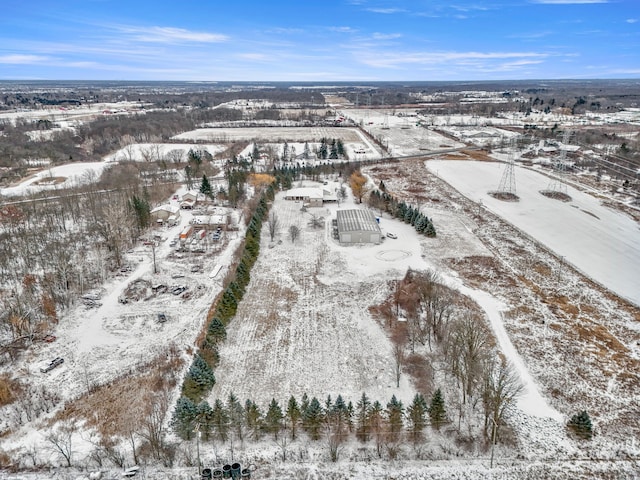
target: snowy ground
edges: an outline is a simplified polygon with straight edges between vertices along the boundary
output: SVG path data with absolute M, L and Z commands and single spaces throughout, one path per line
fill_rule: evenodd
M 452 140 L 440 134 L 422 126 L 417 126 L 418 119 L 413 117 L 399 117 L 392 115 L 390 111 L 363 109 L 350 109 L 345 111 L 346 115 L 354 121 L 362 125 L 365 130 L 375 138 L 383 139 L 391 155 L 396 156 L 420 155 L 435 150 L 465 147 L 463 143 Z
M 405 375 L 396 389 L 389 341 L 366 309 L 389 293 L 389 281 L 401 277 L 408 268 L 437 267 L 447 282 L 478 302 L 485 312 L 503 352 L 517 368 L 526 390 L 508 417 L 519 436 L 519 451 L 524 452 L 524 459 L 497 459 L 498 468 L 488 470 L 488 454 L 480 454 L 474 459 L 419 462 L 372 462 L 368 451 L 334 467 L 308 445 L 295 445 L 293 452 L 301 459 L 296 465 L 273 462 L 279 453 L 274 445 L 261 446 L 262 451 L 242 450 L 244 458 L 271 458 L 261 477 L 316 478 L 598 478 L 612 469 L 634 475 L 639 469 L 629 460 L 630 467 L 570 459 L 582 456 L 562 428 L 570 409 L 561 401 L 549 401 L 553 389 L 570 389 L 575 409 L 583 392 L 587 406 L 609 404 L 598 419 L 602 423 L 635 421 L 629 412 L 637 411 L 638 394 L 629 394 L 627 370 L 602 373 L 598 366 L 619 368 L 620 356 L 588 343 L 577 343 L 574 350 L 558 348 L 575 341 L 568 333 L 577 327 L 570 318 L 554 317 L 526 292 L 509 285 L 506 277 L 487 270 L 485 289 L 448 266 L 502 254 L 499 244 L 522 243 L 520 238 L 503 239 L 453 199 L 443 206 L 443 191 L 421 182 L 427 177 L 419 169 L 385 184 L 401 193 L 417 183 L 429 197 L 423 205 L 439 230 L 436 240 L 421 239 L 411 227 L 383 215 L 381 228 L 399 235 L 397 240 L 386 239 L 380 246 L 342 247 L 324 229 L 314 230 L 306 225 L 310 214 L 333 215 L 336 205 L 301 213 L 299 204 L 277 199 L 272 210 L 279 214 L 282 227 L 276 242 L 270 242 L 265 224 L 260 257 L 253 270 L 250 287 L 228 332 L 229 337 L 221 350 L 221 364 L 216 370 L 217 383 L 210 397 L 224 397 L 232 390 L 239 398 L 252 398 L 263 405 L 275 396 L 282 402 L 290 395 L 342 395 L 354 402 L 363 390 L 385 402 L 394 392 L 406 402 L 415 391 Z M 64 399 L 72 399 L 86 390 L 87 382 L 106 383 L 174 342 L 182 347 L 192 346 L 210 304 L 221 285 L 207 276 L 216 264 L 227 265 L 239 238 L 227 237 L 225 249 L 199 257 L 170 255 L 169 241 L 181 230 L 181 225 L 161 232 L 165 239 L 156 250 L 160 273 L 153 274 L 150 247 L 139 246 L 128 255 L 134 270 L 105 284 L 100 308 L 88 310 L 82 307 L 68 313 L 59 325 L 56 343 L 35 346 L 19 371 L 35 385 L 58 385 Z M 428 162 L 428 167 L 474 201 L 482 200 L 484 208 L 503 217 L 588 274 L 585 256 L 595 265 L 593 275 L 606 272 L 615 260 L 599 249 L 604 245 L 623 257 L 616 275 L 598 280 L 609 285 L 618 275 L 632 286 L 624 296 L 633 297 L 638 291 L 638 232 L 625 217 L 606 208 L 590 196 L 571 191 L 572 201 L 566 204 L 542 196 L 537 191 L 547 187 L 549 181 L 532 170 L 516 169 L 519 203 L 505 204 L 485 194 L 496 188 L 501 176 L 500 163 Z M 124 288 L 136 278 L 187 285 L 194 295 L 187 301 L 167 293 L 123 306 L 117 300 Z M 608 328 L 618 336 L 633 357 L 632 335 L 626 312 L 612 310 L 599 328 Z M 420 152 L 420 148 L 401 125 L 374 132 L 387 137 L 393 152 Z M 30 425 L 1 440 L 2 450 L 44 442 L 41 433 Z M 604 436 L 591 456 L 615 457 L 618 448 L 626 455 L 638 455 L 637 446 L 611 442 Z M 192 478 L 194 470 L 148 471 L 145 478 Z M 46 375 L 39 373 L 40 366 L 56 356 L 65 356 L 64 365 Z M 435 133 L 425 144 L 432 150 L 458 144 Z M 229 453 L 216 445 L 203 453 L 209 462 Z M 593 289 L 584 286 L 584 294 L 581 317 L 589 313 Z M 303 234 L 293 245 L 286 234 L 290 224 L 298 224 Z M 558 272 L 558 278 L 572 285 L 582 285 L 571 272 Z M 515 301 L 507 292 L 521 297 L 523 315 L 514 314 Z M 574 377 L 581 368 L 592 369 L 594 378 Z M 154 322 L 160 309 L 170 317 L 164 325 Z M 203 263 L 204 273 L 190 273 L 191 263 Z M 542 269 L 545 257 L 530 267 Z M 248 128 L 244 138 L 260 132 Z M 399 164 L 389 169 L 400 176 Z M 567 331 L 560 330 L 560 320 L 567 324 Z M 353 206 L 352 198 L 340 207 Z M 263 138 L 272 140 L 270 128 Z M 634 422 L 631 435 L 638 430 Z
M 567 191 L 572 200 L 566 203 L 546 197 L 538 192 L 548 189 L 550 178 L 528 168 L 515 167 L 518 202 L 505 202 L 492 197 L 487 192 L 497 190 L 505 165 L 501 163 L 450 161 L 429 161 L 426 166 L 473 201 L 482 202 L 483 207 L 502 217 L 523 231 L 540 241 L 559 256 L 596 281 L 640 306 L 640 231 L 637 222 L 624 214 L 602 205 L 598 198 L 568 186 Z
M 307 225 L 312 214 L 322 216 L 326 220 L 335 215 L 337 204 L 324 208 L 309 208 L 307 213 L 300 211 L 301 204 L 284 200 L 280 192 L 272 208 L 281 223 L 279 234 L 272 244 L 268 238 L 267 227 L 263 228 L 261 254 L 251 273 L 252 280 L 234 321 L 229 327 L 227 340 L 221 348 L 221 363 L 217 370 L 217 383 L 210 397 L 224 399 L 232 391 L 241 398 L 250 398 L 265 406 L 273 396 L 285 404 L 291 394 L 300 397 L 303 393 L 323 399 L 329 394 L 334 398 L 339 394 L 355 403 L 362 392 L 385 403 L 394 395 L 409 403 L 415 393 L 407 378 L 402 378 L 400 388 L 396 388 L 393 366 L 392 347 L 385 333 L 368 312 L 369 306 L 383 300 L 389 293 L 389 281 L 403 275 L 409 265 L 425 265 L 420 256 L 420 242 L 407 226 L 386 218 L 381 221 L 383 230 L 393 229 L 400 239 L 386 241 L 382 244 L 353 248 L 343 247 L 330 237 L 326 228 L 314 229 Z M 289 225 L 298 225 L 302 232 L 301 237 L 293 244 L 288 237 Z M 339 208 L 359 208 L 350 201 Z M 338 182 L 331 182 L 323 188 L 337 188 Z
M 98 179 L 104 169 L 110 165 L 105 161 L 100 162 L 80 162 L 56 166 L 44 169 L 22 181 L 17 185 L 10 187 L 0 188 L 0 195 L 11 196 L 16 196 L 25 195 L 38 192 L 44 190 L 54 190 L 60 188 L 70 188 L 93 182 Z
M 168 162 L 174 161 L 169 153 L 174 151 L 179 152 L 181 156 L 179 162 L 187 162 L 189 150 L 203 150 L 208 152 L 213 156 L 220 152 L 224 151 L 225 146 L 217 144 L 170 143 L 152 143 L 154 144 L 145 143 L 143 144 L 132 144 L 122 148 L 116 152 L 105 157 L 105 161 L 113 162 L 124 161 L 159 161 L 164 160 Z
M 138 102 L 115 102 L 111 103 L 99 103 L 87 104 L 79 106 L 49 107 L 43 107 L 37 110 L 16 111 L 0 112 L 0 121 L 7 121 L 13 123 L 18 119 L 30 120 L 35 122 L 41 119 L 64 125 L 78 120 L 83 121 L 101 114 L 106 114 L 102 112 L 120 113 L 139 109 L 143 105 Z
M 151 246 L 140 245 L 126 254 L 127 266 L 131 269 L 110 279 L 99 292 L 98 307 L 87 308 L 79 300 L 77 306 L 63 313 L 58 327 L 54 332 L 57 338 L 53 343 L 38 343 L 33 346 L 18 367 L 21 378 L 37 388 L 41 386 L 56 392 L 63 402 L 72 400 L 87 392 L 92 386 L 107 384 L 147 363 L 172 345 L 182 352 L 194 346 L 196 337 L 206 319 L 208 309 L 221 288 L 232 255 L 243 238 L 236 232 L 224 233 L 220 242 L 207 241 L 204 255 L 187 252 L 177 253 L 169 244 L 192 219 L 189 211 L 182 211 L 180 225 L 168 228 L 162 227 L 156 231 L 162 238 L 155 250 L 155 273 Z M 126 288 L 137 280 L 147 281 L 150 286 L 161 284 L 168 286 L 185 285 L 190 298 L 174 295 L 169 292 L 154 294 L 148 288 L 145 298 L 123 304 L 118 301 Z M 0 452 L 32 445 L 46 445 L 43 433 L 47 430 L 41 426 L 29 424 L 17 428 L 12 436 L 0 442 Z M 40 369 L 56 357 L 64 358 L 63 365 L 47 373 L 41 373 Z M 77 443 L 79 451 L 85 451 L 88 442 L 79 438 Z M 214 279 L 209 276 L 217 264 L 222 267 Z M 158 323 L 158 313 L 166 313 L 167 322 Z M 5 428 L 4 421 L 9 419 L 6 411 L 0 417 Z M 192 271 L 193 266 L 201 267 L 197 273 Z
M 253 140 L 261 142 L 282 142 L 286 141 L 293 142 L 318 141 L 322 138 L 339 138 L 345 142 L 357 142 L 362 141 L 362 135 L 356 128 L 330 127 L 271 127 L 267 128 L 247 127 L 240 128 L 202 128 L 174 136 L 174 140 L 206 141 L 215 143 L 248 140 Z

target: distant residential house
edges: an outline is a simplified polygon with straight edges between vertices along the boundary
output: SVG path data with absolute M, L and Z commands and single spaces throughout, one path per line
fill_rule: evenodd
M 196 202 L 198 198 L 198 193 L 194 191 L 187 191 L 182 195 L 181 200 L 182 201 L 191 201 Z
M 285 194 L 285 200 L 290 200 L 302 202 L 304 206 L 315 207 L 321 207 L 323 204 L 323 189 L 316 187 L 302 187 L 288 190 Z
M 165 204 L 157 207 L 151 210 L 150 214 L 152 219 L 157 222 L 165 223 L 169 223 L 176 220 L 180 218 L 180 208 L 176 205 L 169 204 Z
M 192 191 L 188 191 L 182 195 L 180 203 L 180 209 L 193 209 L 196 204 L 198 200 L 198 194 Z

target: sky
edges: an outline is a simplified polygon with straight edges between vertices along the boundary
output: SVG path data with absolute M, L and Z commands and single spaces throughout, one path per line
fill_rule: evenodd
M 0 15 L 0 80 L 144 80 L 225 81 L 440 81 L 534 79 L 640 78 L 640 0 L 288 0 L 58 0 L 2 0 Z

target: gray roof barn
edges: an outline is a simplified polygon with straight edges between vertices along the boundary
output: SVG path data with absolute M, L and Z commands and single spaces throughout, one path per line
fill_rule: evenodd
M 380 227 L 374 215 L 370 210 L 358 209 L 352 209 L 350 210 L 337 210 L 337 223 L 338 237 L 341 243 L 345 244 L 368 243 L 380 244 L 382 235 Z

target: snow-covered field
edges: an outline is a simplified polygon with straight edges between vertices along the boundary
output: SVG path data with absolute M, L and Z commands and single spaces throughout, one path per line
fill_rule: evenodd
M 155 162 L 163 160 L 169 162 L 187 162 L 189 149 L 206 151 L 213 156 L 225 150 L 225 146 L 218 144 L 169 143 L 145 143 L 143 144 L 132 144 L 122 148 L 116 152 L 105 157 L 105 160 L 110 162 L 127 161 L 134 161 L 138 162 L 145 161 Z
M 551 180 L 546 176 L 527 168 L 515 167 L 516 185 L 519 202 L 505 202 L 490 196 L 487 192 L 497 190 L 506 164 L 501 163 L 454 161 L 434 161 L 427 161 L 427 167 L 473 201 L 482 202 L 483 207 L 502 217 L 529 235 L 541 242 L 558 255 L 596 281 L 640 306 L 640 231 L 637 222 L 624 214 L 602 205 L 598 198 L 569 186 L 566 188 L 572 200 L 567 203 L 541 195 L 539 190 L 546 190 Z
M 387 146 L 390 154 L 394 156 L 402 156 L 419 155 L 435 150 L 451 149 L 465 147 L 463 143 L 452 140 L 430 129 L 416 125 L 419 119 L 415 117 L 398 117 L 386 111 L 366 109 L 352 109 L 344 111 L 347 117 L 361 125 L 373 137 L 382 139 Z
M 56 166 L 44 169 L 36 173 L 12 187 L 0 188 L 0 195 L 13 196 L 27 195 L 45 190 L 54 190 L 60 188 L 70 188 L 94 182 L 102 174 L 103 170 L 109 166 L 107 162 L 103 161 L 101 162 L 79 162 Z
M 80 106 L 46 107 L 36 110 L 14 111 L 0 112 L 0 121 L 7 121 L 13 123 L 18 119 L 36 121 L 41 119 L 64 125 L 71 121 L 84 120 L 88 118 L 103 114 L 120 113 L 139 109 L 143 105 L 137 102 L 128 102 L 124 101 L 122 102 L 85 104 Z
M 590 452 L 592 457 L 606 456 L 608 461 L 580 464 L 582 452 L 563 430 L 569 411 L 549 394 L 559 376 L 571 380 L 573 362 L 557 346 L 565 340 L 551 328 L 547 337 L 548 311 L 541 325 L 533 314 L 513 317 L 513 305 L 499 284 L 500 278 L 489 278 L 482 288 L 447 266 L 499 254 L 495 244 L 483 241 L 489 229 L 453 201 L 422 204 L 439 232 L 435 239 L 420 238 L 410 226 L 383 215 L 380 222 L 383 232 L 394 232 L 399 239 L 385 239 L 381 245 L 344 247 L 331 238 L 328 229 L 312 229 L 308 224 L 311 213 L 331 218 L 338 205 L 301 212 L 299 203 L 284 201 L 280 193 L 272 208 L 282 225 L 274 243 L 269 240 L 267 226 L 262 229 L 261 254 L 251 274 L 251 283 L 220 351 L 222 361 L 215 371 L 217 383 L 209 399 L 224 398 L 232 391 L 241 399 L 250 398 L 264 406 L 274 397 L 282 403 L 291 395 L 342 396 L 355 402 L 363 391 L 385 403 L 393 393 L 408 404 L 416 389 L 405 374 L 396 389 L 391 344 L 381 326 L 373 319 L 367 308 L 389 295 L 394 280 L 402 277 L 407 269 L 436 268 L 448 284 L 476 301 L 486 314 L 501 351 L 514 364 L 526 390 L 509 414 L 508 422 L 519 435 L 517 449 L 522 458 L 513 458 L 509 449 L 502 459 L 499 446 L 495 469 L 488 469 L 488 452 L 470 452 L 470 458 L 377 463 L 353 446 L 351 458 L 332 466 L 308 444 L 294 445 L 301 462 L 293 464 L 275 462 L 279 451 L 273 444 L 237 447 L 236 456 L 271 459 L 258 478 L 507 478 L 575 478 L 605 478 L 616 450 L 637 455 L 636 445 L 611 444 L 611 450 Z M 186 211 L 179 226 L 156 231 L 164 238 L 155 251 L 159 273 L 153 273 L 152 247 L 140 246 L 127 254 L 132 270 L 105 283 L 98 308 L 77 307 L 65 313 L 56 331 L 57 342 L 34 346 L 18 370 L 36 386 L 56 386 L 63 400 L 72 400 L 86 391 L 88 385 L 108 382 L 149 360 L 173 343 L 183 349 L 193 346 L 235 248 L 242 242 L 239 234 L 225 236 L 225 248 L 198 256 L 174 254 L 168 244 L 191 218 Z M 640 237 L 637 224 L 624 215 L 602 206 L 597 198 L 569 187 L 572 202 L 565 203 L 542 196 L 538 191 L 547 188 L 550 179 L 531 169 L 515 168 L 519 202 L 500 202 L 486 193 L 497 188 L 504 167 L 500 163 L 429 161 L 426 167 L 474 201 L 483 201 L 478 213 L 484 209 L 503 218 L 556 254 L 559 258 L 624 297 L 640 304 Z M 204 129 L 186 133 L 183 139 L 213 142 L 258 139 L 262 142 L 313 140 L 322 136 L 371 145 L 365 136 L 354 129 L 267 129 Z M 392 152 L 402 156 L 462 145 L 443 136 L 396 120 L 389 130 L 382 129 L 383 116 L 377 125 L 364 126 L 388 141 Z M 136 279 L 148 280 L 151 284 L 185 284 L 193 294 L 188 300 L 166 293 L 124 305 L 117 301 L 126 287 Z M 0 440 L 0 450 L 45 448 L 44 424 L 27 424 Z M 615 372 L 605 380 L 604 390 L 581 379 L 575 390 L 592 389 L 614 406 L 628 402 L 630 412 L 638 405 L 638 395 L 618 398 L 626 372 Z M 424 180 L 418 169 L 415 178 L 408 175 L 388 182 L 388 188 L 401 192 Z M 192 478 L 194 469 L 158 473 L 149 468 L 144 478 Z M 207 463 L 230 453 L 222 444 L 202 447 Z M 45 177 L 78 175 L 78 163 L 46 170 Z M 44 375 L 38 369 L 56 355 L 65 357 L 64 365 Z M 91 449 L 85 435 L 79 433 L 74 439 L 79 458 Z M 294 243 L 289 240 L 288 226 L 299 225 L 302 236 Z M 435 186 L 419 183 L 427 195 L 443 195 Z M 635 478 L 633 460 L 621 459 L 632 467 L 615 467 Z M 222 264 L 224 270 L 212 281 L 207 272 Z M 599 364 L 610 361 L 587 352 L 584 357 Z M 156 323 L 159 312 L 167 313 L 168 322 Z M 340 208 L 358 207 L 350 197 Z M 142 147 L 133 150 L 138 161 L 144 158 Z M 620 418 L 608 411 L 600 420 L 625 418 Z M 40 478 L 21 473 L 7 478 Z M 202 265 L 203 272 L 191 272 L 191 265 Z M 626 355 L 638 359 L 637 346 Z M 106 161 L 88 165 L 104 168 Z M 15 189 L 24 192 L 29 183 Z M 179 148 L 173 143 L 161 148 Z M 329 189 L 339 184 L 331 179 Z M 599 449 L 608 441 L 603 437 Z
M 279 142 L 290 141 L 295 142 L 318 141 L 322 138 L 339 138 L 346 142 L 361 142 L 363 138 L 362 134 L 355 128 L 327 127 L 279 127 L 257 128 L 202 128 L 174 136 L 174 140 L 202 141 L 215 143 L 220 142 L 242 141 Z
M 322 216 L 326 220 L 335 215 L 337 204 L 324 208 L 309 208 L 307 213 L 300 210 L 301 204 L 284 200 L 281 192 L 272 207 L 281 225 L 277 237 L 272 244 L 263 228 L 261 255 L 253 269 L 250 287 L 228 332 L 228 338 L 221 349 L 221 365 L 217 368 L 218 382 L 210 397 L 225 399 L 230 391 L 242 398 L 252 398 L 265 406 L 274 397 L 285 404 L 291 394 L 300 397 L 303 393 L 320 398 L 330 395 L 334 398 L 339 394 L 355 403 L 363 392 L 384 403 L 394 394 L 405 402 L 410 402 L 416 391 L 403 375 L 399 389 L 395 387 L 392 347 L 384 331 L 371 317 L 368 307 L 388 296 L 390 281 L 402 276 L 409 265 L 426 267 L 420 256 L 420 242 L 408 226 L 387 218 L 381 221 L 382 230 L 391 229 L 400 237 L 396 240 L 388 239 L 380 245 L 362 246 L 358 248 L 341 247 L 328 233 L 328 228 L 313 229 L 307 225 L 312 214 Z M 303 233 L 293 244 L 288 237 L 289 225 L 298 225 Z M 350 201 L 339 208 L 358 208 Z M 323 188 L 337 188 L 336 181 Z

